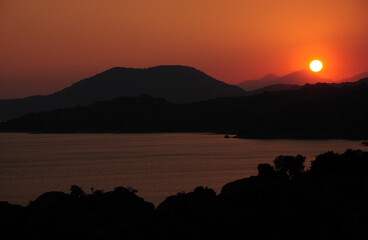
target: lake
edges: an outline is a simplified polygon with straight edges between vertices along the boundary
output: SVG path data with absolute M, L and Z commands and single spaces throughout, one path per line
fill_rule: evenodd
M 111 192 L 116 186 L 132 187 L 138 190 L 138 195 L 151 202 L 156 206 L 168 196 L 181 192 L 193 191 L 196 186 L 207 186 L 220 193 L 222 186 L 227 183 L 235 180 L 257 174 L 257 167 L 259 163 L 271 163 L 278 155 L 292 155 L 301 154 L 307 157 L 307 167 L 317 154 L 331 150 L 341 153 L 348 149 L 368 149 L 360 145 L 361 141 L 335 140 L 260 140 L 231 138 L 226 140 L 223 135 L 199 133 L 120 134 L 37 134 L 15 133 L 0 133 L 0 201 L 7 201 L 14 204 L 26 205 L 43 193 L 49 191 L 63 191 L 68 193 L 71 185 L 80 185 L 86 193 L 91 193 L 91 187 Z

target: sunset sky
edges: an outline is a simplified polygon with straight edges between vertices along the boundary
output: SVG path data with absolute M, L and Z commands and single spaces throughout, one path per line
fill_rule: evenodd
M 268 73 L 274 73 L 280 75 L 307 68 L 311 60 L 320 59 L 324 64 L 324 69 L 318 74 L 323 77 L 337 80 L 368 71 L 368 0 L 362 0 L 237 0 L 187 0 L 183 1 L 167 0 L 65 0 L 61 1 L 39 0 L 0 0 L 0 98 L 10 98 L 23 97 L 36 94 L 47 94 L 65 87 L 75 82 L 115 66 L 144 68 L 159 65 L 186 65 L 195 67 L 220 80 L 231 84 L 235 84 L 245 80 L 259 78 Z

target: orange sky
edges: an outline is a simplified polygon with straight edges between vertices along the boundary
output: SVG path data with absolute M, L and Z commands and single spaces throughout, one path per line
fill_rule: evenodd
M 368 70 L 368 0 L 362 0 L 237 0 L 187 0 L 183 1 L 165 0 L 65 0 L 61 1 L 39 0 L 0 0 L 0 98 L 11 98 L 50 93 L 65 87 L 81 79 L 115 66 L 134 67 L 146 67 L 167 64 L 176 64 L 193 66 L 222 81 L 235 84 L 243 80 L 258 78 L 268 73 L 281 75 L 308 67 L 309 62 L 315 58 L 321 59 L 325 64 L 320 76 L 336 80 L 354 75 Z

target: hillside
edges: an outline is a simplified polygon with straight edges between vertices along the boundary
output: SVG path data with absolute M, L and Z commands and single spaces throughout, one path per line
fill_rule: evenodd
M 339 83 L 354 82 L 359 81 L 361 79 L 368 78 L 368 72 L 363 72 L 365 73 L 361 73 L 349 78 L 343 79 L 339 81 Z
M 148 96 L 119 98 L 109 101 L 96 103 L 87 107 L 82 107 L 31 114 L 0 124 L 0 131 L 45 132 L 69 132 L 73 133 L 90 132 L 183 132 L 204 131 L 230 133 L 236 134 L 240 137 L 251 138 L 343 138 L 368 139 L 368 133 L 368 89 L 367 78 L 351 86 L 343 86 L 331 84 L 324 84 L 306 85 L 297 90 L 265 93 L 253 96 L 231 97 L 221 98 L 190 104 L 174 104 L 161 99 Z
M 285 91 L 296 90 L 301 88 L 302 86 L 297 85 L 285 84 L 274 84 L 276 85 L 271 85 L 261 88 L 251 91 L 246 92 L 245 95 L 253 95 L 260 94 L 266 92 L 270 92 Z
M 272 85 L 276 85 L 280 84 L 285 85 L 299 85 L 301 86 L 307 84 L 311 84 L 327 82 L 331 82 L 331 80 L 325 79 L 322 78 L 308 70 L 301 70 L 279 77 L 273 74 L 269 74 L 264 77 L 260 79 L 253 80 L 249 80 L 236 84 L 245 91 L 252 91 L 266 87 Z
M 194 68 L 183 66 L 159 66 L 145 69 L 137 69 L 116 67 L 86 79 L 80 81 L 58 92 L 45 96 L 34 96 L 21 99 L 0 100 L 0 121 L 8 120 L 32 112 L 37 112 L 79 106 L 85 106 L 100 101 L 110 100 L 119 97 L 126 96 L 130 97 L 139 96 L 146 94 L 156 97 L 163 98 L 171 102 L 180 103 L 185 103 L 196 102 L 226 96 L 238 96 L 244 93 L 242 89 L 217 80 Z
M 279 78 L 280 77 L 274 74 L 268 74 L 263 77 L 259 79 L 249 80 L 244 81 L 236 85 L 238 86 L 244 90 L 247 91 L 251 91 L 255 90 L 271 85 L 278 84 L 278 82 L 274 81 L 274 80 Z

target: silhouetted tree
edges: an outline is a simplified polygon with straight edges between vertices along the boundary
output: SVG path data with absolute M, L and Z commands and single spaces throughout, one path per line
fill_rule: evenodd
M 289 178 L 293 178 L 299 175 L 304 172 L 304 168 L 305 156 L 300 155 L 294 156 L 286 155 L 288 156 L 281 155 L 277 157 L 276 157 L 274 161 L 273 160 L 275 167 L 276 171 L 280 173 L 281 174 L 286 174 Z
M 97 195 L 101 195 L 105 192 L 103 190 L 99 190 L 97 189 L 93 191 L 92 195 L 97 196 Z
M 352 176 L 363 176 L 367 175 L 368 169 L 368 153 L 358 150 L 348 149 L 342 154 L 335 153 L 331 151 L 318 155 L 314 161 L 312 161 L 310 171 L 311 174 L 326 177 L 336 176 L 340 176 L 340 177 L 349 175 Z
M 203 194 L 214 197 L 216 196 L 216 192 L 212 189 L 207 187 L 199 186 L 194 189 L 194 194 Z
M 133 193 L 134 193 L 134 194 L 138 192 L 138 190 L 132 187 L 128 186 L 127 189 L 128 192 Z
M 81 197 L 85 195 L 85 193 L 80 186 L 76 185 L 71 185 L 70 189 L 71 193 L 72 196 L 80 198 Z
M 257 168 L 258 170 L 258 176 L 268 177 L 272 177 L 275 176 L 276 173 L 274 167 L 269 164 L 259 164 Z
M 120 187 L 115 187 L 114 191 L 117 192 L 127 192 L 135 194 L 139 191 L 131 187 L 124 188 L 126 187 L 118 186 Z
M 310 172 L 314 174 L 321 175 L 321 174 L 325 175 L 325 176 L 337 171 L 337 170 L 341 168 L 340 163 L 341 165 L 341 155 L 332 151 L 331 151 L 324 153 L 317 156 L 315 160 L 311 162 Z

